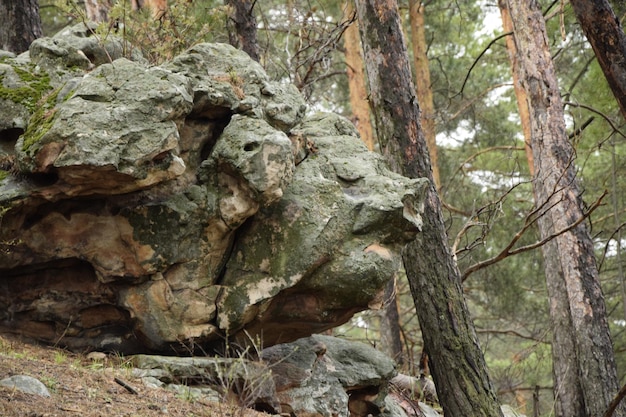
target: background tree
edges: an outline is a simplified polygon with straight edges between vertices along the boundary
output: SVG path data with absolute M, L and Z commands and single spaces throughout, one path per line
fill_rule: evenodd
M 531 125 L 531 141 L 535 171 L 533 183 L 536 205 L 537 219 L 542 239 L 548 241 L 541 246 L 545 261 L 545 272 L 550 303 L 553 338 L 553 362 L 555 382 L 559 389 L 555 394 L 557 416 L 600 416 L 605 412 L 618 389 L 616 371 L 603 296 L 600 286 L 592 241 L 588 231 L 574 164 L 574 152 L 567 135 L 559 88 L 548 45 L 543 15 L 536 1 L 508 0 L 507 5 L 510 13 L 517 52 L 517 77 L 527 95 Z
M 256 0 L 226 0 L 226 4 L 231 7 L 230 22 L 229 38 L 230 44 L 246 52 L 253 60 L 259 62 L 259 49 L 257 39 L 257 23 L 253 11 Z
M 425 348 L 430 354 L 431 368 L 445 416 L 501 416 L 501 412 L 491 385 L 460 286 L 460 275 L 449 248 L 439 198 L 432 182 L 426 194 L 423 228 L 417 239 L 406 247 L 403 256 L 424 339 Z M 371 0 L 356 2 L 370 91 L 370 99 L 382 152 L 395 170 L 411 177 L 425 177 L 432 180 L 428 149 L 421 129 L 419 109 L 411 79 L 407 52 L 400 23 L 396 1 L 391 0 Z
M 438 162 L 438 156 L 436 140 L 435 115 L 430 73 L 429 62 L 427 54 L 428 46 L 426 38 L 425 23 L 425 2 L 420 0 L 409 0 L 409 18 L 411 29 L 411 41 L 413 52 L 415 75 L 415 81 L 417 97 L 421 112 L 421 123 L 425 139 L 428 146 L 434 182 L 437 189 L 439 189 L 441 185 Z
M 112 5 L 111 0 L 85 0 L 84 5 L 87 19 L 94 22 L 108 22 L 108 13 Z
M 345 31 L 343 38 L 344 42 L 346 66 L 349 87 L 350 107 L 352 116 L 351 119 L 355 125 L 362 139 L 370 151 L 375 149 L 375 138 L 373 132 L 367 95 L 366 81 L 364 73 L 364 69 L 363 56 L 360 39 L 359 32 L 354 10 L 353 0 L 349 0 L 345 2 L 345 21 L 353 21 Z
M 614 14 L 610 4 L 605 0 L 571 0 L 572 7 L 581 26 L 594 51 L 596 56 L 624 116 L 626 117 L 626 37 L 619 20 Z
M 16 53 L 21 53 L 27 50 L 32 42 L 43 35 L 39 10 L 39 5 L 38 0 L 0 0 L 0 49 L 6 50 Z

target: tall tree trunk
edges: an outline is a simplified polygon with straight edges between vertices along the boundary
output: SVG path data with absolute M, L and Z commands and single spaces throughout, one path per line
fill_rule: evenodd
M 438 155 L 436 141 L 436 130 L 434 105 L 431 84 L 429 65 L 429 61 L 427 55 L 427 45 L 425 31 L 425 6 L 423 1 L 419 0 L 409 0 L 409 15 L 411 30 L 411 43 L 413 48 L 417 99 L 421 110 L 421 124 L 425 139 L 428 147 L 435 186 L 439 190 L 441 186 L 438 163 Z
M 522 128 L 524 137 L 525 149 L 530 175 L 534 175 L 534 166 L 531 143 L 531 124 L 528 103 L 528 98 L 526 92 L 521 86 L 519 82 L 519 75 L 517 59 L 517 50 L 513 36 L 511 35 L 506 37 L 506 43 L 512 70 L 514 89 Z M 503 29 L 505 33 L 513 32 L 513 24 L 505 0 L 499 0 L 498 4 L 500 9 L 502 21 Z
M 232 8 L 232 13 L 230 18 L 235 30 L 229 30 L 229 43 L 233 46 L 241 49 L 249 55 L 255 61 L 259 62 L 259 49 L 257 39 L 257 24 L 256 19 L 253 13 L 253 7 L 257 0 L 226 0 L 226 4 Z
M 584 32 L 593 49 L 610 87 L 620 107 L 622 115 L 626 119 L 626 37 L 619 21 L 607 0 L 569 0 Z
M 365 79 L 363 57 L 358 28 L 358 22 L 354 21 L 344 32 L 344 42 L 350 98 L 351 109 L 355 125 L 363 141 L 370 150 L 374 150 L 375 143 L 370 116 L 369 104 L 367 100 L 367 93 Z M 353 0 L 349 0 L 345 3 L 346 17 L 350 18 L 354 12 Z
M 0 49 L 10 51 L 18 54 L 27 51 L 32 42 L 43 35 L 39 10 L 38 0 L 0 0 Z
M 354 21 L 344 32 L 344 43 L 350 98 L 353 120 L 362 140 L 370 151 L 375 150 L 375 142 L 370 114 L 369 104 L 367 100 L 367 92 L 363 58 L 358 26 L 358 22 Z M 380 312 L 380 338 L 381 350 L 396 361 L 400 365 L 404 365 L 403 346 L 399 321 L 398 305 L 396 297 L 396 280 L 394 279 L 387 284 L 384 295 L 385 303 Z M 353 0 L 348 0 L 345 4 L 345 18 L 350 19 L 355 12 Z
M 600 287 L 592 240 L 585 224 L 581 224 L 569 231 L 561 234 L 541 247 L 543 251 L 553 333 L 553 357 L 557 416 L 565 417 L 602 416 L 618 389 L 616 370 L 603 296 Z M 566 228 L 583 216 L 582 200 L 575 174 L 574 151 L 568 140 L 558 85 L 548 45 L 544 19 L 537 0 L 506 0 L 512 23 L 517 54 L 517 67 L 519 82 L 527 94 L 531 125 L 531 140 L 535 171 L 533 182 L 536 206 L 541 208 L 542 215 L 538 222 L 542 239 Z M 619 410 L 614 416 L 624 416 L 623 411 Z
M 431 357 L 431 370 L 446 417 L 470 416 L 502 416 L 501 411 L 487 373 L 485 364 L 461 289 L 459 271 L 449 247 L 440 201 L 434 185 L 427 147 L 420 124 L 420 112 L 413 87 L 407 53 L 395 0 L 358 0 L 356 4 L 370 90 L 370 99 L 381 149 L 393 169 L 410 177 L 427 177 L 432 181 L 425 199 L 422 232 L 403 251 L 404 263 L 418 315 L 426 349 Z

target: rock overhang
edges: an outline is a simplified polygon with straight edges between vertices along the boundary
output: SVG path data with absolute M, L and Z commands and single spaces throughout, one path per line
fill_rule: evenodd
M 14 150 L 0 155 L 15 171 L 0 181 L 0 281 L 11 290 L 0 296 L 0 305 L 5 313 L 0 326 L 73 348 L 112 349 L 127 351 L 176 351 L 193 346 L 206 347 L 229 338 L 242 339 L 262 334 L 267 344 L 289 341 L 342 324 L 356 312 L 377 305 L 383 287 L 399 268 L 399 249 L 419 231 L 425 179 L 407 179 L 388 170 L 382 157 L 366 150 L 349 121 L 335 114 L 305 114 L 305 102 L 293 87 L 271 81 L 262 68 L 240 51 L 222 44 L 200 44 L 160 67 L 147 67 L 144 63 L 123 58 L 82 68 L 82 76 L 62 58 L 81 50 L 75 43 L 42 40 L 31 50 L 31 56 L 48 57 L 36 71 L 54 71 L 57 75 L 51 88 L 68 92 L 50 104 L 48 117 L 37 119 L 32 109 L 29 124 L 42 123 L 38 141 L 25 149 L 23 137 L 15 143 Z M 52 290 L 54 297 L 43 304 L 38 297 Z M 65 33 L 72 38 L 85 31 L 79 27 Z M 3 120 L 0 126 L 15 124 L 19 121 Z M 66 47 L 67 53 L 45 49 Z M 4 65 L 9 65 L 18 58 L 5 58 Z M 37 175 L 50 175 L 44 182 Z M 29 59 L 22 55 L 19 66 Z

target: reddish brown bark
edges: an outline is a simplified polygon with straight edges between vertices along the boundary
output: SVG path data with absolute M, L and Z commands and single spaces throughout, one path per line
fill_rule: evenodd
M 563 417 L 602 416 L 618 389 L 616 370 L 603 296 L 601 291 L 591 237 L 584 222 L 542 245 L 553 335 L 553 362 L 556 416 Z M 537 0 L 505 0 L 510 14 L 517 53 L 516 68 L 520 85 L 526 92 L 531 125 L 531 141 L 535 171 L 533 185 L 536 205 L 542 214 L 538 221 L 541 237 L 545 238 L 575 223 L 584 215 L 581 193 L 579 188 L 574 164 L 575 154 L 567 135 L 562 104 L 557 80 L 548 44 L 544 19 Z M 623 408 L 614 414 L 623 416 Z
M 104 22 L 108 21 L 108 13 L 112 5 L 110 0 L 85 0 L 85 7 L 87 19 L 91 21 L 98 22 Z
M 438 190 L 441 186 L 438 163 L 438 154 L 436 142 L 436 132 L 434 102 L 432 93 L 429 63 L 427 55 L 427 45 L 425 31 L 424 3 L 419 0 L 409 0 L 409 14 L 411 29 L 411 42 L 413 49 L 414 57 L 415 79 L 417 97 L 421 112 L 421 124 L 424 135 L 429 151 L 431 165 L 433 173 L 433 179 Z
M 367 92 L 365 80 L 364 67 L 362 52 L 359 35 L 358 24 L 356 21 L 348 27 L 344 33 L 344 42 L 350 97 L 350 101 L 353 119 L 361 138 L 369 150 L 374 150 L 375 143 L 370 115 L 369 104 L 367 100 Z M 345 3 L 346 14 L 348 18 L 353 14 L 354 10 L 352 0 Z
M 513 36 L 511 35 L 506 37 L 506 43 L 512 70 L 514 88 L 525 144 L 525 148 L 529 169 L 530 176 L 534 175 L 534 167 L 531 144 L 531 124 L 526 92 L 520 85 L 518 72 L 516 69 L 518 65 L 517 60 L 517 50 Z M 513 31 L 513 26 L 508 9 L 504 1 L 500 0 L 499 4 L 504 32 L 508 33 Z

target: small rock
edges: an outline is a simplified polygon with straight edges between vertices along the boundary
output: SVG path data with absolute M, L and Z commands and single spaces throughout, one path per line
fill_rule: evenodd
M 93 351 L 95 352 L 90 352 L 90 353 L 86 355 L 86 358 L 90 360 L 95 362 L 98 361 L 104 361 L 107 359 L 107 355 L 105 353 L 101 352 Z
M 16 375 L 0 380 L 0 385 L 5 387 L 14 388 L 26 393 L 31 394 L 39 395 L 45 397 L 49 397 L 51 396 L 49 391 L 45 385 L 37 379 L 33 377 L 24 375 Z
M 142 380 L 143 383 L 146 387 L 154 389 L 159 388 L 164 386 L 165 384 L 157 378 L 150 376 L 146 376 L 148 377 L 143 377 Z

